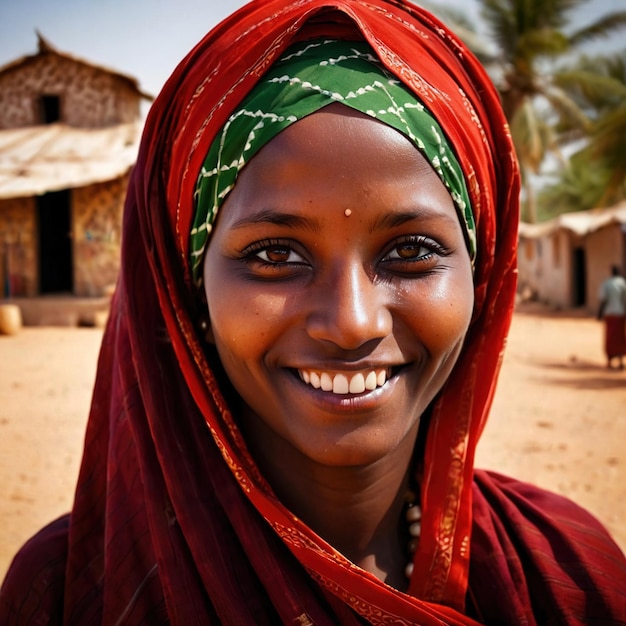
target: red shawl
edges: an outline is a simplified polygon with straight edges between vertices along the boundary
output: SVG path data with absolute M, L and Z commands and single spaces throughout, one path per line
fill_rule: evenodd
M 101 352 L 82 466 L 72 512 L 37 535 L 16 558 L 2 589 L 0 615 L 1 624 L 274 624 L 474 624 L 472 617 L 491 624 L 582 623 L 585 615 L 616 624 L 625 613 L 626 566 L 622 555 L 598 524 L 570 503 L 507 479 L 479 473 L 474 481 L 473 455 L 490 407 L 514 303 L 518 176 L 511 142 L 495 90 L 478 62 L 438 21 L 420 9 L 399 0 L 260 0 L 250 3 L 211 31 L 178 66 L 151 110 L 127 198 L 124 222 L 122 270 Z M 197 328 L 201 305 L 190 283 L 188 244 L 196 176 L 216 131 L 267 67 L 294 39 L 320 35 L 366 38 L 389 69 L 424 100 L 454 146 L 468 183 L 477 225 L 475 313 L 463 354 L 430 413 L 422 484 L 423 529 L 409 593 L 398 592 L 347 561 L 281 504 L 274 496 L 249 455 L 201 345 Z

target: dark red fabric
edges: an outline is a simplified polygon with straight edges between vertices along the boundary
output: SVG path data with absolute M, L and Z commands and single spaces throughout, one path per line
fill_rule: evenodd
M 612 358 L 626 355 L 626 316 L 614 315 L 605 315 L 604 318 L 605 333 L 604 350 L 607 357 Z
M 605 624 L 617 623 L 623 607 L 624 559 L 612 542 L 587 519 L 573 532 L 578 512 L 535 490 L 545 506 L 545 518 L 529 520 L 528 505 L 504 479 L 473 483 L 473 454 L 490 408 L 514 302 L 519 181 L 511 143 L 495 91 L 476 59 L 431 15 L 399 0 L 258 0 L 217 26 L 180 64 L 150 111 L 129 189 L 124 218 L 122 269 L 103 343 L 75 501 L 69 519 L 37 536 L 15 560 L 0 594 L 0 624 L 60 623 L 73 626 L 101 624 L 360 624 L 474 624 L 470 615 L 489 616 L 490 623 L 533 624 L 532 615 L 552 615 L 553 623 L 579 623 L 556 617 L 572 591 L 560 546 L 598 535 L 597 550 L 575 554 L 581 574 L 594 580 L 588 606 L 606 605 Z M 478 242 L 474 317 L 462 356 L 430 412 L 421 479 L 423 530 L 409 594 L 400 593 L 345 560 L 278 501 L 253 462 L 237 427 L 237 402 L 230 399 L 212 354 L 205 352 L 197 322 L 203 306 L 189 281 L 188 238 L 196 176 L 216 131 L 272 61 L 295 39 L 321 34 L 367 38 L 387 67 L 426 102 L 453 144 L 466 176 L 477 222 Z M 546 552 L 536 566 L 539 578 L 519 575 L 538 550 Z M 576 593 L 576 612 L 588 602 L 584 591 Z M 493 598 L 486 591 L 495 579 L 501 596 Z M 597 573 L 606 567 L 609 579 Z
M 620 550 L 597 520 L 570 500 L 508 477 L 476 470 L 474 485 L 473 527 L 467 611 L 483 623 L 491 625 L 506 624 L 546 626 L 569 624 L 608 626 L 626 623 L 626 564 Z
M 466 612 L 482 624 L 544 626 L 567 624 L 608 626 L 624 624 L 626 620 L 626 576 L 624 562 L 617 547 L 597 520 L 569 500 L 522 482 L 490 472 L 477 471 L 474 484 L 473 526 L 469 585 Z M 43 625 L 68 623 L 63 621 L 63 589 L 67 554 L 68 516 L 51 523 L 24 546 L 7 578 L 0 601 L 0 623 L 7 626 L 27 624 Z M 350 612 L 344 608 L 344 615 L 337 613 L 337 624 L 351 624 Z M 149 624 L 166 623 L 168 618 L 158 619 L 155 611 Z M 255 623 L 266 623 L 265 615 L 258 613 Z M 203 623 L 218 623 L 216 619 Z

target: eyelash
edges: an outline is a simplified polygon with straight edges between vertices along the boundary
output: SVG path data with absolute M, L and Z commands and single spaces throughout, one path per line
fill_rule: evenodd
M 386 254 L 382 258 L 382 263 L 406 264 L 423 263 L 427 262 L 435 255 L 445 257 L 450 253 L 442 246 L 426 236 L 409 235 L 393 243 Z M 419 256 L 403 258 L 399 256 L 393 260 L 389 258 L 391 254 L 403 246 L 415 248 L 419 251 L 423 248 L 429 251 Z
M 287 239 L 264 239 L 251 244 L 241 251 L 241 258 L 249 265 L 255 264 L 262 268 L 267 268 L 277 270 L 309 265 L 302 255 L 294 249 L 293 242 Z M 420 235 L 409 235 L 393 243 L 387 250 L 380 261 L 385 265 L 404 266 L 411 266 L 416 269 L 416 264 L 427 264 L 435 255 L 444 257 L 450 254 L 448 250 L 428 237 Z M 303 261 L 273 261 L 261 258 L 260 254 L 272 249 L 284 251 L 289 255 L 293 253 L 299 256 Z M 412 247 L 418 250 L 425 249 L 429 252 L 420 256 L 403 258 L 398 254 L 398 258 L 388 258 L 402 246 Z
M 261 258 L 260 253 L 268 251 L 272 249 L 279 249 L 284 250 L 288 253 L 294 253 L 303 258 L 299 253 L 295 251 L 292 242 L 282 239 L 265 239 L 253 243 L 246 247 L 241 253 L 241 257 L 246 263 L 251 264 L 255 263 L 259 264 L 263 267 L 276 268 L 282 268 L 286 266 L 302 265 L 305 263 L 294 263 L 293 261 L 275 262 Z

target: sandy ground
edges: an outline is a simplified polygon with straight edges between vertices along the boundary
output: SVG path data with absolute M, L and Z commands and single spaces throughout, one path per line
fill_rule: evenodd
M 492 468 L 567 495 L 594 513 L 610 530 L 622 549 L 626 551 L 626 372 L 606 369 L 601 347 L 602 327 L 595 319 L 526 308 L 516 313 L 492 414 L 478 452 L 477 466 Z M 22 543 L 43 525 L 70 508 L 80 460 L 85 426 L 102 331 L 93 328 L 27 327 L 15 336 L 0 336 L 0 542 L 0 580 L 4 575 L 11 559 Z

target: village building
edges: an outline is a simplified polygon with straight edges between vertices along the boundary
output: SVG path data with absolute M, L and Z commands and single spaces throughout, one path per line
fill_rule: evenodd
M 626 276 L 626 201 L 614 207 L 562 214 L 544 223 L 520 225 L 519 254 L 518 262 L 520 291 L 525 297 L 535 299 L 556 309 L 581 308 L 593 315 L 597 311 L 599 303 L 598 294 L 601 283 L 610 275 L 610 270 L 613 265 L 620 267 Z
M 120 265 L 120 241 L 123 205 L 130 171 L 135 161 L 142 127 L 141 104 L 152 97 L 142 92 L 134 78 L 93 64 L 59 51 L 38 34 L 38 53 L 18 59 L 0 68 L 0 298 L 30 298 L 55 294 L 89 297 L 104 296 L 116 281 Z

